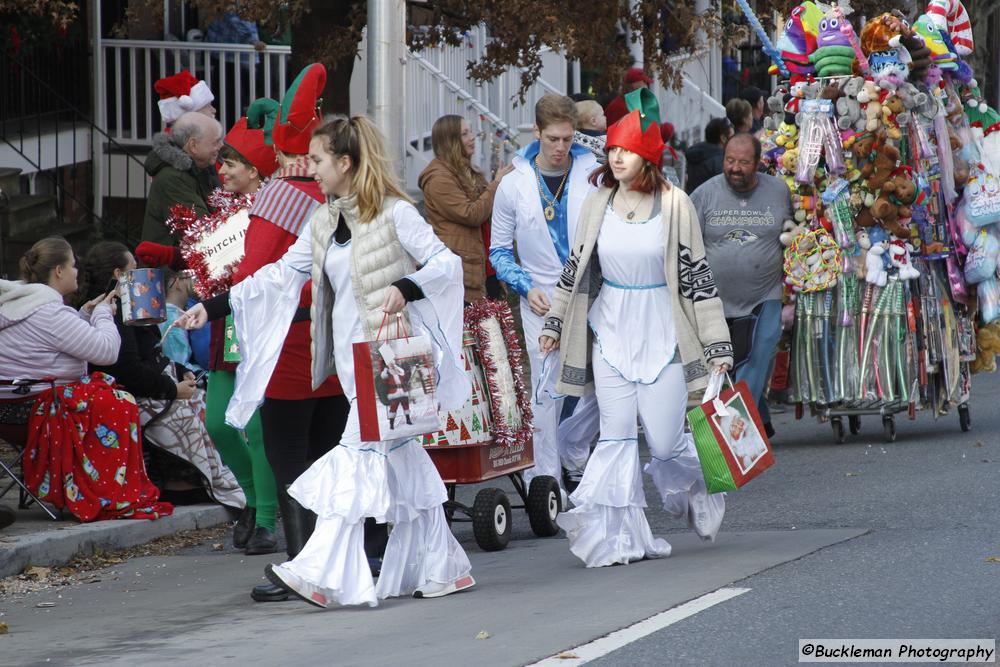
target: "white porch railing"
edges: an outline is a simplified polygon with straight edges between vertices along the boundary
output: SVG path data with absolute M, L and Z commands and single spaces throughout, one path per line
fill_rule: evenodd
M 280 98 L 289 83 L 287 67 L 292 49 L 286 46 L 270 46 L 259 52 L 249 45 L 196 42 L 172 42 L 108 39 L 101 39 L 97 72 L 99 93 L 95 106 L 97 121 L 118 142 L 124 144 L 150 144 L 155 133 L 162 131 L 163 125 L 157 105 L 158 97 L 153 88 L 156 80 L 187 68 L 198 79 L 207 81 L 215 96 L 214 105 L 218 111 L 217 116 L 225 128 L 229 128 L 245 111 L 250 102 L 259 97 Z

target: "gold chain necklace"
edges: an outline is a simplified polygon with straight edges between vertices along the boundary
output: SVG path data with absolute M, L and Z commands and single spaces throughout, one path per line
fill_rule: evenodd
M 555 216 L 555 207 L 559 199 L 568 177 L 572 164 L 563 175 L 559 186 L 554 195 L 554 199 L 550 200 L 545 193 L 545 189 L 542 182 L 541 170 L 538 164 L 538 158 L 536 155 L 535 162 L 535 168 L 539 193 L 547 205 L 543 210 L 544 217 L 548 221 L 552 221 Z

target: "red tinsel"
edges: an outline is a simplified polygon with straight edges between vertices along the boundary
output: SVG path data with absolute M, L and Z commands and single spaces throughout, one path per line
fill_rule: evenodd
M 488 299 L 482 299 L 471 304 L 465 308 L 464 314 L 466 326 L 472 331 L 477 341 L 492 405 L 497 407 L 502 400 L 496 381 L 497 365 L 490 352 L 487 335 L 482 326 L 483 321 L 493 317 L 498 321 L 502 333 L 515 386 L 517 406 L 521 414 L 521 428 L 515 428 L 508 424 L 504 415 L 498 410 L 493 411 L 493 434 L 495 444 L 507 447 L 517 444 L 527 445 L 531 440 L 533 418 L 529 395 L 524 380 L 522 366 L 522 350 L 518 339 L 513 315 L 508 304 L 504 301 Z
M 240 261 L 235 261 L 226 266 L 221 276 L 212 278 L 206 265 L 204 255 L 194 247 L 205 235 L 214 231 L 231 216 L 242 209 L 249 209 L 253 204 L 255 193 L 244 194 L 228 192 L 217 187 L 208 197 L 209 213 L 200 217 L 192 209 L 179 204 L 170 208 L 170 216 L 166 221 L 171 230 L 180 235 L 179 247 L 189 269 L 193 272 L 195 279 L 195 290 L 202 299 L 206 299 L 228 290 L 231 286 L 231 278 Z

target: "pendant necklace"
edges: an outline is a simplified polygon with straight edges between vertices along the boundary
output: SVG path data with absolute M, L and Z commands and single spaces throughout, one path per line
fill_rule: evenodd
M 558 187 L 554 195 L 554 199 L 550 199 L 546 196 L 544 187 L 542 183 L 542 178 L 537 155 L 535 161 L 535 168 L 539 193 L 541 197 L 547 205 L 543 209 L 544 218 L 548 221 L 552 221 L 555 216 L 555 207 L 559 199 L 567 180 L 570 168 L 566 170 Z
M 626 217 L 629 221 L 633 220 L 635 216 L 635 212 L 638 207 L 642 202 L 642 196 L 638 201 L 635 206 L 631 207 L 629 211 L 627 212 Z M 628 203 L 626 199 L 623 204 L 628 208 Z M 619 194 L 621 194 L 619 190 Z

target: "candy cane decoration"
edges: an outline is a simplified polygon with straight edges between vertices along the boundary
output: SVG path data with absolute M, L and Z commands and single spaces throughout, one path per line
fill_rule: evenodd
M 956 53 L 961 56 L 967 56 L 972 53 L 974 47 L 973 34 L 970 17 L 961 0 L 929 0 L 926 12 L 934 23 L 949 34 L 955 47 Z
M 771 41 L 769 37 L 750 6 L 747 0 L 737 0 L 744 14 L 751 26 L 755 31 L 763 46 L 763 51 L 768 55 L 779 70 L 784 78 L 790 78 L 790 72 L 785 63 L 778 50 Z

